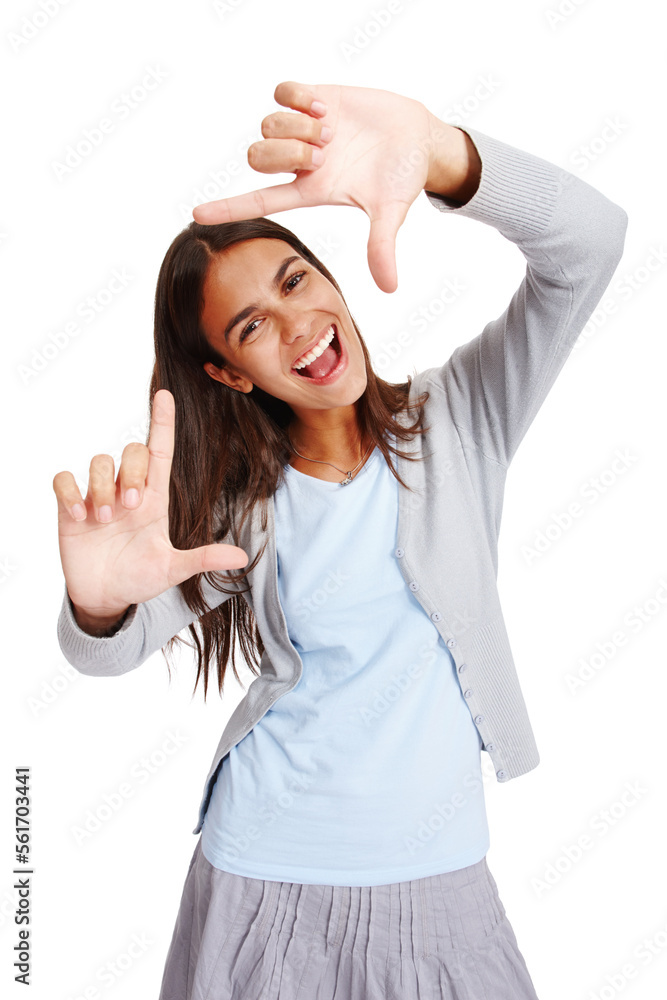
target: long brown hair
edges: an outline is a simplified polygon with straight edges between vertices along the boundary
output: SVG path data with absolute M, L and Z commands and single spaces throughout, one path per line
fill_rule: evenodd
M 264 504 L 262 528 L 267 529 L 266 502 L 284 480 L 284 467 L 292 456 L 285 430 L 295 414 L 289 405 L 256 386 L 247 394 L 211 378 L 203 368 L 206 361 L 223 368 L 226 360 L 209 344 L 200 324 L 205 279 L 214 256 L 240 242 L 261 238 L 279 239 L 289 244 L 342 294 L 331 273 L 293 233 L 270 219 L 258 219 L 204 226 L 193 221 L 175 237 L 160 267 L 155 296 L 154 327 L 155 362 L 149 389 L 149 414 L 157 389 L 167 388 L 175 399 L 175 441 L 169 491 L 169 534 L 173 547 L 184 550 L 225 540 L 240 513 L 242 525 L 258 501 Z M 253 612 L 238 587 L 228 590 L 221 586 L 221 572 L 197 574 L 179 585 L 185 602 L 199 617 L 189 628 L 198 657 L 194 694 L 203 671 L 205 700 L 210 661 L 217 662 L 218 689 L 221 694 L 229 656 L 235 676 L 240 681 L 234 660 L 235 635 L 253 674 L 265 649 Z M 423 407 L 429 394 L 425 391 L 413 405 L 408 403 L 412 375 L 404 384 L 390 384 L 374 373 L 369 353 L 355 321 L 351 319 L 366 359 L 367 387 L 356 403 L 361 439 L 379 446 L 394 476 L 408 489 L 389 458 L 389 452 L 413 460 L 417 457 L 397 449 L 384 439 L 387 432 L 405 441 L 428 429 L 423 427 Z M 218 591 L 234 595 L 210 610 L 202 594 L 202 576 Z M 229 581 L 242 581 L 260 560 L 267 542 L 243 570 L 228 570 Z M 396 413 L 413 408 L 418 410 L 414 423 L 405 428 L 393 419 Z M 185 640 L 176 635 L 161 649 L 167 661 L 175 643 Z

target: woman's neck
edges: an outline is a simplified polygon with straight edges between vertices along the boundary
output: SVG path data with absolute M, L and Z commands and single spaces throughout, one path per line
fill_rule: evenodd
M 336 468 L 347 470 L 355 468 L 365 456 L 371 442 L 368 438 L 362 438 L 354 407 L 345 407 L 349 412 L 345 414 L 337 411 L 311 411 L 304 419 L 296 415 L 287 428 L 293 452 L 290 464 L 294 467 L 311 474 L 317 474 L 319 478 L 336 478 Z

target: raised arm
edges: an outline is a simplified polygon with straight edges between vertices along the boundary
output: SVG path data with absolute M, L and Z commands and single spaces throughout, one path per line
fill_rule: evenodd
M 376 284 L 387 293 L 396 289 L 395 239 L 411 205 L 423 191 L 442 212 L 454 212 L 490 225 L 519 247 L 527 262 L 526 275 L 503 315 L 489 323 L 478 337 L 456 349 L 446 364 L 431 371 L 430 383 L 447 394 L 450 411 L 461 432 L 492 461 L 507 465 L 603 293 L 621 257 L 627 223 L 625 211 L 583 180 L 554 164 L 470 128 L 454 127 L 439 120 L 420 102 L 385 91 L 366 88 L 303 84 L 290 81 L 277 85 L 275 101 L 299 113 L 274 112 L 262 120 L 263 139 L 248 148 L 249 165 L 261 173 L 294 172 L 295 180 L 200 206 L 193 211 L 197 222 L 205 224 L 238 220 L 300 207 L 330 204 L 360 207 L 369 217 L 368 263 Z
M 582 179 L 552 163 L 472 129 L 465 129 L 480 155 L 482 167 L 478 189 L 462 207 L 425 188 L 429 201 L 442 212 L 452 212 L 491 225 L 520 249 L 527 261 L 525 276 L 502 315 L 487 324 L 478 336 L 456 348 L 445 364 L 430 371 L 427 382 L 446 394 L 448 406 L 458 430 L 490 460 L 507 466 L 609 282 L 622 255 L 628 218 L 624 210 Z

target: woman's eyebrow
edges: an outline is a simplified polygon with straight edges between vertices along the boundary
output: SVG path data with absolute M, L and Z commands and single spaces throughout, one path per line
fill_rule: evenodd
M 230 320 L 224 331 L 224 338 L 228 344 L 229 334 L 234 327 L 254 311 L 259 308 L 255 303 L 242 310 Z M 273 288 L 278 288 L 286 271 L 293 262 L 300 259 L 299 255 L 291 255 L 283 260 L 275 274 L 272 283 Z

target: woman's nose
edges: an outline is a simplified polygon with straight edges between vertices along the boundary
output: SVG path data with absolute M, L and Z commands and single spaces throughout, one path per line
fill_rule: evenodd
M 282 336 L 285 341 L 290 344 L 300 339 L 306 342 L 314 335 L 316 331 L 317 321 L 306 315 L 295 311 L 292 311 L 285 314 L 282 319 Z

